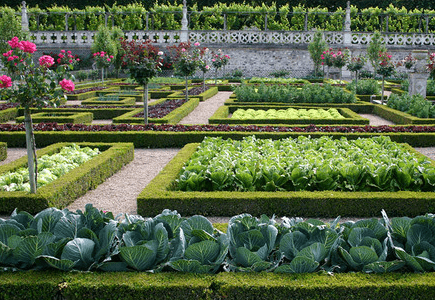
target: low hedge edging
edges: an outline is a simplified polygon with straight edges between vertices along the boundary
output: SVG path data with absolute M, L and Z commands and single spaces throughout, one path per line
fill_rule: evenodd
M 76 112 L 78 111 L 64 112 L 56 111 L 56 109 L 52 110 L 54 111 L 48 112 L 40 112 L 31 115 L 33 123 L 45 122 L 70 123 L 76 124 L 83 123 L 91 123 L 93 120 L 93 114 L 90 112 Z M 16 123 L 20 123 L 24 122 L 24 116 L 19 116 L 21 117 L 16 117 Z
M 5 299 L 114 299 L 115 295 L 117 299 L 142 299 L 145 294 L 147 299 L 229 299 L 333 299 L 431 299 L 435 297 L 435 273 L 418 274 L 410 273 L 368 274 L 359 273 L 337 274 L 333 276 L 325 274 L 277 274 L 264 272 L 260 273 L 221 273 L 214 275 L 167 273 L 159 273 L 153 274 L 141 272 L 101 273 L 69 273 L 57 271 L 31 271 L 27 272 L 6 272 L 0 273 L 0 295 Z
M 138 213 L 144 215 L 157 214 L 164 209 L 176 210 L 183 215 L 190 215 L 201 214 L 207 216 L 225 216 L 238 214 L 243 211 L 253 215 L 270 214 L 275 214 L 279 216 L 290 215 L 298 215 L 318 217 L 334 217 L 338 215 L 345 216 L 368 217 L 376 216 L 380 210 L 385 209 L 388 215 L 395 216 L 415 216 L 423 214 L 429 211 L 435 211 L 435 192 L 412 192 L 408 191 L 390 192 L 351 192 L 327 191 L 261 192 L 185 192 L 173 190 L 173 185 L 185 164 L 197 149 L 198 144 L 187 144 L 165 167 L 144 189 L 137 198 Z M 413 151 L 419 155 L 416 151 L 409 147 L 408 151 Z M 430 162 L 435 166 L 435 161 Z
M 16 117 L 17 113 L 17 107 L 12 107 L 14 108 L 9 108 L 4 110 L 0 110 L 0 123 L 2 123 L 6 122 L 10 120 L 12 120 Z
M 38 212 L 48 207 L 65 207 L 79 197 L 85 194 L 88 190 L 93 189 L 116 172 L 123 166 L 133 160 L 134 154 L 134 148 L 132 143 L 76 143 L 79 145 L 99 148 L 102 153 L 80 166 L 72 170 L 58 179 L 38 189 L 36 194 L 32 194 L 24 192 L 0 192 L 0 212 L 5 213 L 10 213 L 16 208 L 32 213 Z M 27 166 L 27 155 L 10 163 L 0 167 L 0 173 L 11 171 Z M 38 157 L 47 154 L 57 153 L 61 148 L 70 144 L 66 142 L 51 145 L 36 152 Z
M 43 108 L 39 109 L 35 108 L 31 108 L 31 113 L 42 112 L 56 113 L 71 112 L 79 113 L 84 112 L 88 112 L 93 114 L 93 120 L 99 120 L 112 119 L 135 109 L 134 107 L 130 108 L 120 107 L 112 106 L 114 107 L 96 108 L 76 108 L 72 107 L 70 108 L 66 107 L 58 108 Z M 24 112 L 24 108 L 18 108 L 18 115 L 23 116 Z
M 6 159 L 7 157 L 7 143 L 3 142 L 0 142 L 0 161 L 2 161 Z
M 190 97 L 195 98 L 199 98 L 201 102 L 202 101 L 206 101 L 205 100 L 210 98 L 218 93 L 218 88 L 216 87 L 211 87 L 204 91 L 205 92 L 198 94 L 200 95 L 189 96 L 190 99 Z M 185 97 L 184 91 L 179 91 L 181 92 L 177 92 L 168 96 L 168 98 L 181 98 Z
M 435 118 L 420 118 L 416 117 L 404 112 L 402 112 L 384 105 L 376 104 L 374 107 L 373 112 L 377 115 L 381 117 L 397 124 L 402 124 L 402 125 L 406 124 L 421 125 L 431 125 L 435 124 Z
M 121 96 L 120 98 L 119 96 L 119 100 L 100 100 L 99 101 L 100 97 L 95 97 L 89 98 L 81 102 L 82 105 L 135 105 L 136 101 L 136 97 L 125 97 Z M 108 94 L 106 97 L 113 94 Z
M 371 132 L 357 132 L 359 131 L 345 133 L 339 132 L 309 132 L 247 131 L 234 131 L 230 132 L 212 131 L 190 131 L 180 132 L 160 131 L 82 131 L 78 130 L 72 131 L 34 131 L 37 145 L 41 147 L 60 142 L 104 142 L 115 143 L 124 142 L 133 143 L 136 148 L 161 148 L 182 147 L 189 143 L 199 143 L 206 137 L 219 137 L 230 138 L 236 140 L 240 140 L 244 137 L 254 135 L 258 138 L 264 138 L 277 139 L 291 137 L 295 138 L 299 136 L 310 136 L 314 138 L 327 135 L 336 138 L 345 137 L 349 139 L 356 139 L 360 137 L 389 136 L 391 140 L 400 143 L 407 143 L 414 147 L 433 147 L 435 144 L 435 133 L 401 133 L 389 132 L 385 133 Z M 0 132 L 0 140 L 8 143 L 8 147 L 25 147 L 25 131 L 9 131 L 7 132 Z M 112 125 L 104 125 L 110 129 Z

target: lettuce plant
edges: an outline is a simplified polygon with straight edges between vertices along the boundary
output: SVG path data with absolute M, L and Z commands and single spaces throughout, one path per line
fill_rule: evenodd
M 333 108 L 327 109 L 301 109 L 290 108 L 286 109 L 270 109 L 266 110 L 256 109 L 238 109 L 232 114 L 231 118 L 243 120 L 248 119 L 344 119 L 337 109 Z

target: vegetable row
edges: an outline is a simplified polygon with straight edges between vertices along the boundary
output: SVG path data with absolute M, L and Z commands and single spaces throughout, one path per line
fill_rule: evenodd
M 404 146 L 391 141 L 389 137 L 358 138 L 357 140 L 348 140 L 343 137 L 338 140 L 325 136 L 317 139 L 301 136 L 295 139 L 288 138 L 280 140 L 260 139 L 250 136 L 240 141 L 218 138 L 205 138 L 196 151 L 183 168 L 176 182 L 176 190 L 187 191 L 294 191 L 302 190 L 313 191 L 333 190 L 338 191 L 398 191 L 402 190 L 415 191 L 435 191 L 435 168 L 427 158 L 410 153 Z
M 357 101 L 354 93 L 349 92 L 340 87 L 334 86 L 327 84 L 322 85 L 316 84 L 303 85 L 302 87 L 297 87 L 289 85 L 266 85 L 262 83 L 262 84 L 258 86 L 242 84 L 234 90 L 238 102 L 270 102 L 293 103 L 354 103 Z
M 112 213 L 101 211 L 88 204 L 83 211 L 72 212 L 66 209 L 49 208 L 33 216 L 25 212 L 13 212 L 9 220 L 0 219 L 0 265 L 3 271 L 38 269 L 48 269 L 94 271 L 176 271 L 194 273 L 215 273 L 221 271 L 273 271 L 279 273 L 305 273 L 323 270 L 330 272 L 362 271 L 369 273 L 384 273 L 398 270 L 419 272 L 433 271 L 435 266 L 435 220 L 432 214 L 414 218 L 398 217 L 390 219 L 383 210 L 381 219 L 371 219 L 339 223 L 340 217 L 329 223 L 313 219 L 306 220 L 283 217 L 281 223 L 264 215 L 260 219 L 244 213 L 230 218 L 226 234 L 216 229 L 208 219 L 200 215 L 184 218 L 175 211 L 166 210 L 153 218 L 125 214 L 123 218 L 113 217 Z
M 238 109 L 232 114 L 231 118 L 234 119 L 299 119 L 344 119 L 337 109 L 333 108 L 327 109 L 299 109 L 290 108 L 286 109 L 270 109 L 266 110 L 258 109 Z

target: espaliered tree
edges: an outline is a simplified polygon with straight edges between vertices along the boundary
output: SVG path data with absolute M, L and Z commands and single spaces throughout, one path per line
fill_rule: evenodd
M 315 73 L 317 76 L 320 72 L 320 67 L 322 64 L 322 60 L 321 56 L 328 46 L 326 42 L 323 39 L 322 32 L 317 30 L 314 34 L 312 42 L 308 45 L 308 48 L 311 58 L 313 61 L 315 69 Z
M 145 124 L 148 124 L 148 84 L 151 79 L 156 76 L 158 71 L 161 69 L 163 52 L 153 45 L 151 40 L 147 40 L 144 42 L 140 42 L 133 40 L 129 42 L 121 38 L 121 46 L 124 54 L 123 57 L 123 62 L 125 66 L 127 66 L 130 72 L 130 78 L 134 79 L 136 82 L 144 87 L 143 99 L 144 105 L 144 120 Z
M 63 51 L 65 60 L 65 64 L 60 64 L 56 70 L 49 69 L 55 62 L 52 56 L 44 55 L 40 57 L 38 63 L 34 62 L 32 55 L 36 50 L 36 45 L 29 41 L 20 41 L 18 37 L 14 37 L 8 42 L 10 49 L 1 56 L 8 74 L 0 76 L 0 93 L 3 99 L 13 102 L 19 103 L 24 109 L 24 120 L 26 131 L 26 142 L 28 161 L 30 192 L 36 194 L 37 186 L 37 165 L 36 148 L 31 115 L 30 112 L 30 107 L 56 106 L 60 104 L 61 99 L 65 97 L 64 91 L 74 91 L 74 83 L 66 78 L 74 78 L 67 72 L 73 69 L 73 65 L 76 61 L 69 51 Z
M 367 56 L 374 69 L 374 75 L 376 75 L 378 70 L 378 68 L 382 60 L 381 59 L 379 55 L 380 52 L 386 52 L 387 50 L 385 46 L 383 44 L 381 35 L 379 31 L 375 31 L 371 37 L 371 39 L 367 48 Z

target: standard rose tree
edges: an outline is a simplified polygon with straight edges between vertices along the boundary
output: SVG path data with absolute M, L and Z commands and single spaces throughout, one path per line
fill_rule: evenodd
M 56 63 L 53 57 L 46 55 L 41 56 L 35 65 L 32 55 L 36 50 L 36 45 L 29 41 L 20 41 L 17 37 L 13 37 L 8 43 L 11 49 L 3 54 L 1 58 L 8 74 L 0 76 L 0 96 L 10 102 L 17 102 L 23 107 L 24 111 L 26 134 L 26 142 L 31 193 L 36 193 L 37 185 L 37 174 L 36 148 L 34 138 L 32 121 L 30 113 L 30 107 L 56 106 L 60 104 L 61 99 L 65 97 L 64 91 L 70 91 L 74 90 L 74 84 L 70 79 L 73 77 L 67 72 L 73 69 L 73 64 L 78 61 L 69 52 L 64 56 L 68 59 L 58 61 L 58 66 L 56 70 L 49 69 Z

